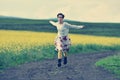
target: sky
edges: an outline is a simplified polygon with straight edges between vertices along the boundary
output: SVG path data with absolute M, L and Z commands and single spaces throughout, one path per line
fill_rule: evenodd
M 65 14 L 65 18 L 71 20 L 81 21 L 92 22 L 120 22 L 120 0 L 0 0 L 0 15 L 11 16 L 21 17 L 25 18 L 40 19 L 45 19 L 56 18 L 57 13 L 59 13 L 60 12 Z

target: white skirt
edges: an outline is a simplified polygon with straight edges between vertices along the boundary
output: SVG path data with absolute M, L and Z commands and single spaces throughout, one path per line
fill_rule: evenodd
M 68 52 L 69 50 L 70 45 L 71 47 L 71 41 L 69 37 L 67 36 L 57 36 L 55 39 L 54 44 L 55 42 L 55 50 L 58 50 L 56 51 L 61 50 L 63 51 L 61 52 Z

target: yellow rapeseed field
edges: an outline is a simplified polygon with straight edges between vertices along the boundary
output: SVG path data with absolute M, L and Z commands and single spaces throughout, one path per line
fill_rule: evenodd
M 18 31 L 6 30 L 0 30 L 0 52 L 12 50 L 15 51 L 20 51 L 20 50 L 25 48 L 28 49 L 29 49 L 35 46 L 45 45 L 50 44 L 54 44 L 54 38 L 55 38 L 57 34 L 56 33 L 40 32 L 23 31 Z M 77 44 L 94 44 L 107 45 L 111 46 L 112 45 L 120 45 L 120 38 L 114 37 L 107 37 L 93 36 L 73 34 L 69 34 L 69 38 L 70 37 L 72 41 L 72 45 Z

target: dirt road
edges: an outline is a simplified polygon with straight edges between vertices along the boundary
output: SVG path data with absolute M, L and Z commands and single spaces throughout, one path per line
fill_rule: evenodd
M 27 63 L 23 64 L 13 68 L 6 69 L 4 72 L 0 73 L 0 80 L 120 80 L 116 78 L 115 79 L 115 75 L 101 68 L 99 68 L 95 66 L 95 62 L 98 61 L 98 60 L 108 56 L 113 55 L 116 53 L 114 52 L 109 51 L 109 52 L 94 53 L 88 54 L 73 54 L 68 56 L 68 64 L 66 65 L 62 65 L 62 67 L 58 68 L 57 65 L 57 58 L 44 60 L 43 61 Z

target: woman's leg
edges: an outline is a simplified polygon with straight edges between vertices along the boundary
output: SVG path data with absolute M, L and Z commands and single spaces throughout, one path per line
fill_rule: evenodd
M 59 50 L 58 53 L 58 59 L 62 59 L 62 50 Z
M 67 52 L 64 52 L 63 56 L 64 54 L 64 57 L 67 57 Z
M 64 64 L 67 64 L 67 52 L 64 52 Z
M 62 66 L 61 65 L 62 57 L 62 50 L 59 50 L 58 53 L 58 67 Z

